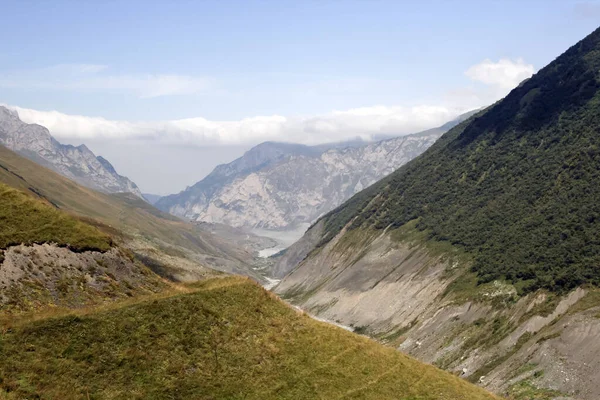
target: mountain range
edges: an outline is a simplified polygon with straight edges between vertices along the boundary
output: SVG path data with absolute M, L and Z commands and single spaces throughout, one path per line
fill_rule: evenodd
M 600 398 L 600 343 L 596 340 L 600 332 L 600 225 L 600 116 L 600 28 L 509 93 L 506 97 L 447 132 L 428 151 L 357 195 L 316 222 L 302 239 L 280 256 L 275 271 L 284 278 L 274 290 L 293 303 L 321 317 L 355 327 L 359 331 L 495 391 L 516 398 L 578 399 L 589 400 Z
M 334 208 L 353 195 L 377 181 L 420 154 L 435 142 L 444 132 L 470 116 L 470 112 L 440 127 L 416 134 L 368 143 L 359 141 L 315 146 L 270 142 L 263 143 L 253 148 L 231 163 L 219 166 L 204 179 L 178 194 L 163 197 L 155 204 L 159 209 L 190 220 L 225 224 L 236 227 L 257 228 L 276 230 L 291 230 L 303 224 L 308 224 Z
M 96 156 L 83 144 L 79 146 L 63 145 L 56 140 L 45 127 L 35 124 L 28 124 L 21 121 L 16 111 L 0 106 L 0 144 L 85 186 L 108 193 L 130 192 L 141 198 L 142 195 L 137 185 L 127 178 L 118 174 L 108 160 L 100 156 Z

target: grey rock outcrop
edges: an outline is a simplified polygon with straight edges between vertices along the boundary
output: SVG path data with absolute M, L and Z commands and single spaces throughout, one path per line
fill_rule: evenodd
M 206 178 L 178 194 L 163 197 L 155 204 L 158 208 L 189 220 L 221 223 L 236 227 L 289 230 L 301 224 L 311 223 L 322 215 L 330 211 L 353 195 L 377 181 L 424 152 L 430 146 L 445 132 L 473 113 L 468 113 L 440 127 L 420 133 L 368 143 L 352 142 L 315 146 L 310 147 L 296 144 L 268 142 L 258 145 L 233 162 L 216 167 Z

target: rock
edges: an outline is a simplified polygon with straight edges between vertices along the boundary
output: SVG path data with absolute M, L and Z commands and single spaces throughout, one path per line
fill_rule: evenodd
M 20 120 L 17 112 L 0 106 L 0 144 L 21 155 L 87 187 L 108 193 L 130 192 L 141 198 L 142 195 L 137 185 L 127 178 L 118 174 L 110 163 L 101 156 L 96 157 L 85 145 L 76 146 L 60 144 L 45 127 L 35 124 L 27 124 Z
M 442 132 L 428 134 L 407 136 L 358 146 L 328 149 L 280 143 L 264 143 L 252 149 L 240 158 L 229 164 L 219 166 L 203 180 L 178 194 L 161 198 L 155 205 L 162 210 L 191 220 L 225 224 L 236 227 L 290 230 L 299 225 L 313 222 L 318 217 L 328 212 L 359 191 L 369 186 L 420 154 L 436 141 Z

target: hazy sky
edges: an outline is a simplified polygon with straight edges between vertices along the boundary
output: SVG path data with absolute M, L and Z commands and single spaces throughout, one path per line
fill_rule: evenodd
M 120 173 L 130 177 L 146 192 L 165 194 L 179 191 L 205 176 L 217 163 L 230 161 L 263 140 L 295 141 L 309 144 L 377 134 L 404 134 L 440 125 L 463 111 L 490 104 L 600 25 L 600 2 L 563 0 L 443 1 L 193 1 L 3 1 L 0 33 L 4 39 L 0 53 L 0 103 L 16 106 L 23 120 L 45 124 L 60 141 L 75 144 L 83 143 L 112 162 Z

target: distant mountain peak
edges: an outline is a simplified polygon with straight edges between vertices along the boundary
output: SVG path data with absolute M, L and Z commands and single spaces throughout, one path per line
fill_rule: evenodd
M 115 169 L 111 163 L 103 157 L 101 156 L 97 156 L 96 159 L 101 163 L 104 168 L 112 174 L 117 175 L 118 175 Z
M 447 128 L 437 128 L 419 134 L 403 136 L 374 142 L 352 141 L 311 146 L 291 143 L 273 142 L 264 142 L 247 151 L 243 156 L 228 164 L 220 165 L 204 179 L 176 195 L 162 197 L 155 205 L 161 209 L 191 220 L 222 223 L 238 227 L 278 229 L 284 230 L 291 229 L 300 224 L 310 223 L 315 219 L 332 209 L 357 192 L 367 187 L 426 150 Z
M 102 157 L 96 157 L 90 149 L 84 144 L 78 146 L 64 145 L 53 138 L 47 128 L 36 124 L 27 124 L 20 120 L 17 112 L 6 107 L 0 106 L 0 144 L 85 186 L 108 193 L 129 192 L 142 197 L 140 190 L 131 180 L 118 174 L 110 163 Z
M 91 152 L 89 148 L 84 144 L 81 144 L 76 148 L 84 152 Z
M 17 110 L 15 109 L 10 108 L 2 106 L 0 106 L 0 118 L 5 117 L 11 118 L 14 119 L 18 119 L 20 118 Z

